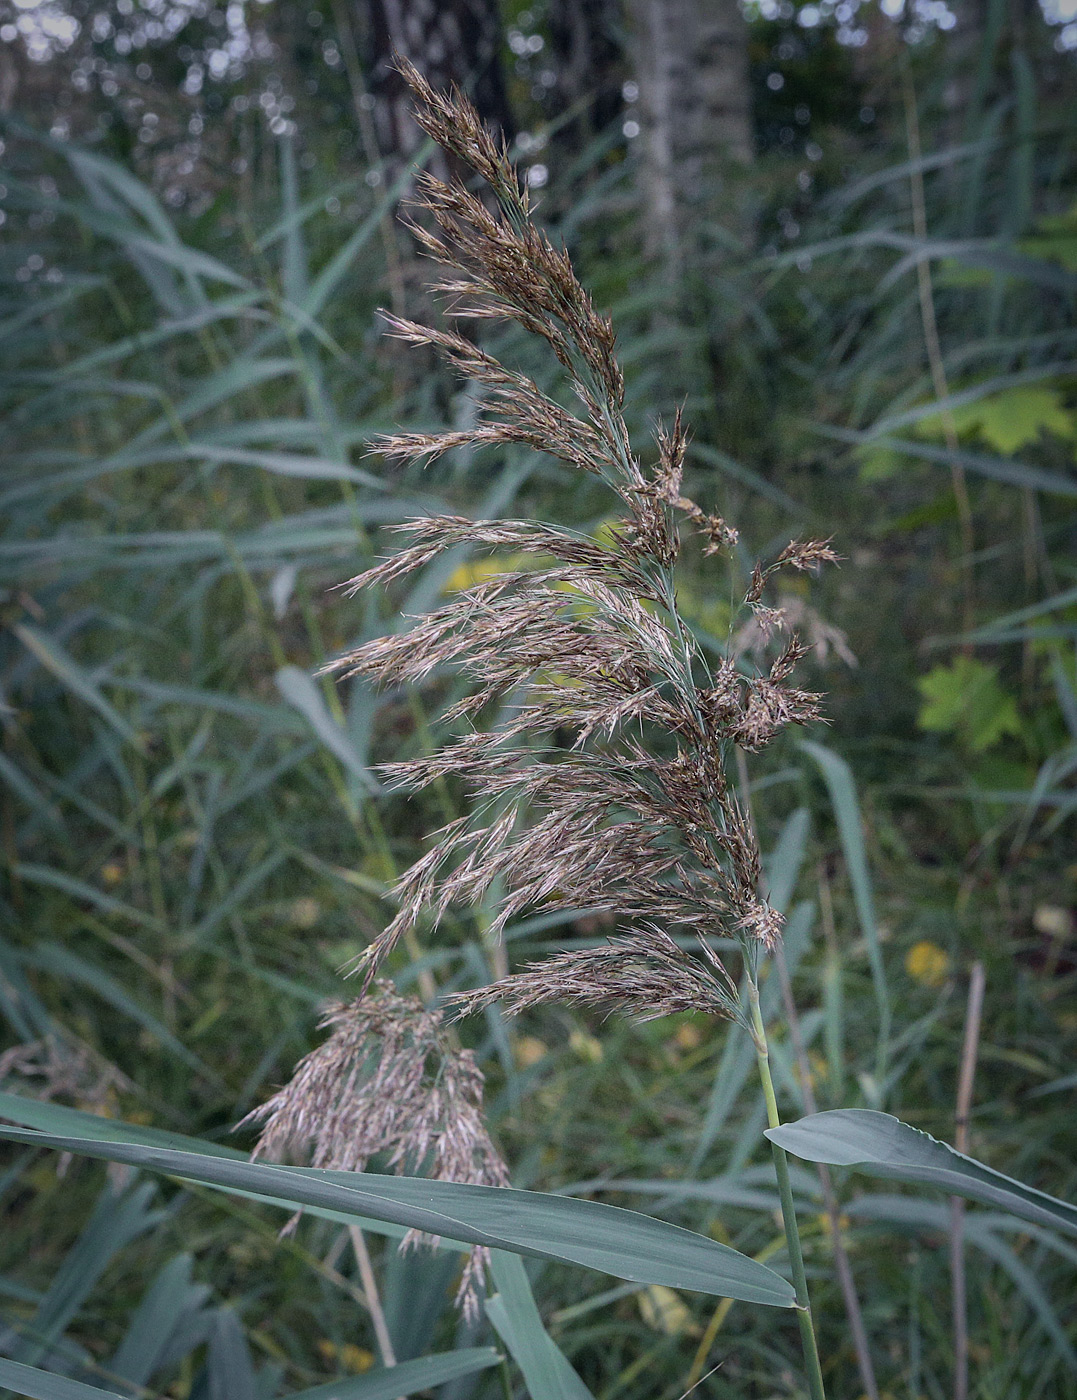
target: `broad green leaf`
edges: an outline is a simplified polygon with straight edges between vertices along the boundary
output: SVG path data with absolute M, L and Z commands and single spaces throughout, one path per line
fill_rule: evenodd
M 971 427 L 985 417 L 1001 426 L 1008 402 L 1012 411 L 1017 400 L 1007 400 L 1007 396 L 1027 391 L 1031 388 L 1045 388 L 1053 392 L 1052 385 L 1043 386 L 1043 381 L 1062 375 L 1072 374 L 1077 365 L 1074 361 L 1052 361 L 1034 367 L 980 380 L 962 389 L 951 392 L 948 398 L 919 403 L 878 419 L 869 431 L 872 437 L 885 436 L 903 428 L 912 428 L 917 432 L 925 422 L 934 425 L 929 431 L 937 431 L 944 411 L 951 413 L 960 426 Z M 983 406 L 993 399 L 1002 400 L 1002 407 L 998 415 Z M 1073 432 L 1070 423 L 1066 437 Z
M 385 1368 L 325 1384 L 290 1395 L 284 1400 L 389 1400 L 437 1386 L 495 1365 L 502 1359 L 493 1347 L 461 1349 L 457 1351 L 405 1361 L 391 1368 Z
M 869 1110 L 853 1109 L 822 1112 L 767 1131 L 766 1135 L 784 1149 L 805 1160 L 841 1166 L 856 1166 L 875 1176 L 927 1185 L 1004 1210 L 1021 1218 L 1077 1236 L 1077 1207 L 1019 1182 L 984 1165 L 890 1115 Z
M 0 1126 L 0 1138 L 112 1160 L 255 1196 L 276 1204 L 322 1207 L 350 1217 L 379 1219 L 454 1240 L 577 1264 L 634 1281 L 659 1283 L 776 1307 L 791 1307 L 795 1299 L 790 1285 L 779 1275 L 734 1250 L 669 1223 L 604 1204 L 539 1193 L 409 1178 L 287 1167 L 220 1156 L 217 1151 L 182 1151 L 145 1144 L 145 1133 L 111 1121 L 98 1137 L 73 1137 Z
M 998 743 L 1004 736 L 1020 734 L 1021 724 L 1015 701 L 1002 687 L 996 667 L 970 656 L 958 654 L 949 665 L 939 665 L 918 680 L 917 685 L 924 700 L 918 716 L 918 725 L 925 730 L 956 734 L 972 753 L 981 753 Z
M 485 1309 L 487 1316 L 522 1373 L 532 1400 L 593 1400 L 591 1393 L 543 1326 L 522 1260 L 516 1255 L 494 1250 L 491 1255 L 491 1273 L 498 1292 L 487 1299 Z
M 902 438 L 870 432 L 860 432 L 835 425 L 814 423 L 810 431 L 823 437 L 856 445 L 867 478 L 888 476 L 900 469 L 901 459 L 907 457 L 924 460 L 948 467 L 956 463 L 975 474 L 1006 483 L 1065 497 L 1077 497 L 1077 477 L 1049 470 L 1010 458 L 969 451 L 963 448 L 953 453 L 945 446 L 911 438 Z
M 16 1362 L 0 1358 L 0 1386 L 30 1400 L 128 1400 L 116 1392 L 91 1385 Z
M 975 431 L 992 447 L 1005 454 L 1011 454 L 1026 445 L 1036 443 L 1043 432 L 1071 441 L 1077 433 L 1077 420 L 1067 406 L 1062 392 L 1054 386 L 1033 384 L 1013 387 L 977 400 L 952 411 L 953 422 L 958 433 Z M 919 421 L 915 431 L 930 437 L 942 436 L 943 426 L 942 414 L 932 414 Z

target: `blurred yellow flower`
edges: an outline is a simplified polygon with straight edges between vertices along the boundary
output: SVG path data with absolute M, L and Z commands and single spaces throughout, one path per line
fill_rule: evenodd
M 337 1344 L 329 1339 L 320 1339 L 317 1343 L 317 1349 L 324 1359 L 329 1362 L 336 1361 L 348 1371 L 354 1373 L 362 1373 L 372 1368 L 375 1362 L 374 1353 L 350 1343 Z
M 321 907 L 315 899 L 308 897 L 300 897 L 294 901 L 291 907 L 291 916 L 295 925 L 302 929 L 310 929 L 317 923 L 321 915 Z
M 920 940 L 910 948 L 905 959 L 905 968 L 909 975 L 923 985 L 930 988 L 938 988 L 944 983 L 951 970 L 951 961 L 948 954 L 936 944 L 928 940 Z
M 696 1335 L 700 1330 L 687 1306 L 676 1291 L 666 1286 L 654 1284 L 648 1287 L 636 1296 L 642 1318 L 647 1325 L 669 1336 Z
M 548 1046 L 542 1040 L 532 1036 L 523 1035 L 516 1038 L 514 1042 L 514 1056 L 518 1065 L 523 1068 L 530 1067 L 545 1057 L 548 1052 Z
M 702 1043 L 703 1037 L 702 1031 L 698 1025 L 690 1022 L 686 1022 L 679 1026 L 674 1036 L 674 1040 L 679 1048 L 689 1051 L 696 1049 Z
M 519 567 L 524 556 L 518 555 L 494 555 L 481 559 L 469 561 L 462 564 L 450 575 L 443 586 L 443 593 L 459 592 L 473 587 L 488 580 L 513 571 Z
M 569 1039 L 569 1044 L 574 1053 L 582 1060 L 598 1064 L 603 1058 L 603 1046 L 598 1039 L 580 1030 L 572 1030 Z

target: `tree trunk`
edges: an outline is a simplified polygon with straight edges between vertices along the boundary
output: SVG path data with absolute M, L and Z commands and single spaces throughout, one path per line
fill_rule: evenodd
M 627 73 L 622 34 L 620 0 L 548 0 L 545 10 L 556 82 L 552 95 L 560 114 L 574 108 L 578 114 L 569 124 L 560 128 L 554 137 L 567 150 L 577 154 L 616 119 L 623 107 L 621 88 Z
M 666 261 L 674 277 L 685 269 L 703 214 L 718 209 L 724 174 L 731 166 L 749 162 L 753 151 L 747 47 L 748 32 L 736 0 L 627 0 L 641 107 L 648 250 Z
M 379 141 L 383 153 L 410 157 L 423 138 L 409 115 L 410 98 L 392 63 L 395 53 L 410 60 L 437 89 L 454 83 L 468 93 L 486 123 L 509 135 L 513 131 L 501 64 L 502 36 L 499 8 L 495 0 L 365 0 L 364 26 L 368 41 Z

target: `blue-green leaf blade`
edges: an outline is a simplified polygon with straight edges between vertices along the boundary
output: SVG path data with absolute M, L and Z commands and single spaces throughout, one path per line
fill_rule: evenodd
M 126 1400 L 115 1391 L 107 1390 L 0 1357 L 0 1386 L 30 1400 Z
M 285 1400 L 389 1400 L 442 1384 L 490 1367 L 500 1362 L 500 1354 L 492 1347 L 461 1349 L 457 1351 L 413 1359 L 394 1366 L 322 1385 L 288 1396 Z
M 488 1318 L 520 1369 L 532 1400 L 593 1400 L 591 1393 L 543 1326 L 522 1260 L 518 1256 L 494 1250 L 491 1254 L 491 1271 L 497 1293 L 487 1299 L 485 1309 Z
M 819 1113 L 767 1131 L 766 1135 L 783 1149 L 807 1161 L 860 1168 L 871 1175 L 935 1187 L 947 1192 L 999 1208 L 1018 1217 L 1077 1236 L 1077 1206 L 1027 1186 L 969 1157 L 891 1115 L 870 1110 L 848 1109 Z
M 793 1289 L 780 1275 L 735 1250 L 677 1226 L 611 1205 L 534 1192 L 406 1178 L 297 1168 L 225 1158 L 210 1152 L 178 1151 L 134 1141 L 124 1125 L 110 1121 L 108 1139 L 66 1136 L 0 1126 L 0 1138 L 121 1162 L 226 1189 L 252 1194 L 273 1203 L 326 1208 L 354 1217 L 379 1219 L 455 1240 L 571 1263 L 638 1282 L 663 1284 L 775 1307 L 793 1307 Z

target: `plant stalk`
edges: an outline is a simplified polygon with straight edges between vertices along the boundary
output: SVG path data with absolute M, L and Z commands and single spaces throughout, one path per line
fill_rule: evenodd
M 796 1299 L 796 1309 L 811 1400 L 826 1400 L 821 1366 L 815 1334 L 799 1233 L 786 1154 L 777 1144 L 772 1142 L 771 1146 L 777 1179 L 784 1227 Z M 748 997 L 751 1011 L 752 1033 L 764 1096 L 769 1127 L 776 1128 L 781 1124 L 769 1061 L 769 1055 L 766 1033 L 760 1010 L 758 988 L 754 980 L 748 978 Z

